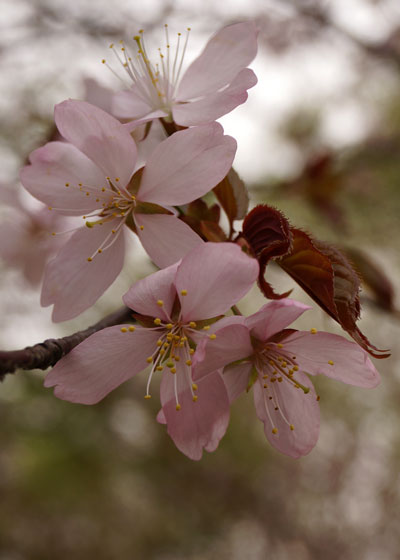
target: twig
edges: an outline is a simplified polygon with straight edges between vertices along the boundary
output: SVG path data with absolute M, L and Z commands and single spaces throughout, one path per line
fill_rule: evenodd
M 132 310 L 127 307 L 123 307 L 107 316 L 95 324 L 82 331 L 57 339 L 49 339 L 35 345 L 21 350 L 9 351 L 0 351 L 0 381 L 3 380 L 6 374 L 13 373 L 18 369 L 28 370 L 35 369 L 40 369 L 44 370 L 53 365 L 80 343 L 94 333 L 108 327 L 124 323 L 131 323 L 135 321 L 132 315 Z

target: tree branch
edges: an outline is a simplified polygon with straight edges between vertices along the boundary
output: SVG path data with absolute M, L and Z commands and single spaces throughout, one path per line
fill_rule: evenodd
M 84 330 L 62 338 L 45 340 L 45 341 L 21 350 L 11 351 L 0 351 L 0 382 L 4 379 L 5 375 L 9 373 L 13 373 L 18 369 L 28 370 L 35 369 L 40 369 L 44 370 L 53 365 L 80 343 L 94 333 L 108 327 L 125 323 L 131 323 L 135 321 L 132 315 L 132 310 L 127 307 L 123 307 L 100 320 L 100 321 Z

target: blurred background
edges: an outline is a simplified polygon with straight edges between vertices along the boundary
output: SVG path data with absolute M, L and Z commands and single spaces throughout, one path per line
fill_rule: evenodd
M 1 161 L 0 256 L 0 348 L 13 350 L 86 327 L 121 305 L 121 296 L 134 281 L 154 270 L 135 240 L 122 275 L 94 307 L 75 320 L 52 325 L 50 309 L 39 307 L 40 281 L 14 262 L 9 248 L 17 244 L 27 263 L 37 247 L 47 249 L 33 201 L 19 193 L 18 172 L 30 152 L 54 137 L 53 107 L 68 97 L 86 99 L 94 82 L 120 90 L 120 82 L 100 61 L 109 56 L 108 43 L 130 38 L 142 27 L 151 46 L 164 46 L 163 23 L 168 22 L 171 32 L 192 28 L 186 62 L 192 61 L 210 36 L 222 25 L 253 18 L 259 26 L 259 53 L 252 66 L 260 82 L 250 93 L 248 102 L 220 121 L 238 141 L 238 151 L 235 167 L 250 190 L 252 205 L 263 201 L 282 209 L 291 223 L 347 250 L 364 279 L 361 329 L 379 348 L 392 348 L 392 358 L 375 362 L 382 374 L 382 386 L 372 391 L 349 387 L 323 378 L 314 380 L 321 398 L 321 434 L 317 446 L 308 456 L 297 461 L 278 454 L 268 444 L 255 414 L 251 394 L 241 396 L 233 408 L 230 427 L 218 450 L 195 463 L 180 454 L 156 420 L 157 400 L 143 401 L 146 375 L 126 383 L 99 404 L 90 408 L 59 401 L 42 385 L 44 372 L 21 372 L 7 377 L 0 387 L 0 560 L 101 559 L 197 560 L 332 559 L 394 560 L 399 558 L 400 488 L 399 246 L 400 218 L 400 4 L 398 0 L 231 0 L 225 2 L 149 0 L 142 2 L 127 1 L 0 0 L 0 157 Z M 296 325 L 300 328 L 318 327 L 340 334 L 339 327 L 315 307 Z M 290 288 L 294 282 L 272 266 L 267 277 L 279 292 Z M 256 287 L 239 307 L 249 314 L 265 301 Z M 309 303 L 307 296 L 297 287 L 292 296 Z

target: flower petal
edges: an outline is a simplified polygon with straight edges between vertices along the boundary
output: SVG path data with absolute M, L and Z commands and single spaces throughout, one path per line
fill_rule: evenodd
M 158 317 L 165 321 L 170 321 L 170 316 L 176 295 L 176 291 L 174 283 L 178 264 L 177 263 L 162 270 L 156 272 L 136 282 L 131 287 L 123 297 L 124 303 L 135 311 L 141 314 L 153 317 Z M 158 300 L 162 302 L 162 305 L 157 304 Z
M 174 216 L 163 214 L 139 214 L 135 213 L 135 222 L 138 227 L 138 235 L 145 250 L 156 265 L 162 268 L 175 263 L 183 257 L 191 250 L 199 245 L 204 245 L 203 240 L 186 224 Z
M 176 205 L 188 203 L 206 194 L 225 177 L 232 165 L 236 150 L 236 141 L 229 136 L 224 136 L 222 127 L 217 122 L 192 128 L 175 133 L 158 145 L 148 159 L 142 178 L 138 194 L 138 198 L 142 201 L 156 203 L 162 205 Z
M 96 255 L 97 250 L 115 226 L 112 222 L 90 228 L 83 227 L 76 231 L 55 257 L 47 265 L 42 289 L 41 304 L 45 306 L 55 304 L 52 317 L 55 322 L 68 320 L 78 315 L 94 304 L 117 277 L 123 266 L 125 245 L 124 240 L 124 234 L 122 230 L 111 247 Z M 88 257 L 94 256 L 92 262 L 88 262 Z
M 303 313 L 311 307 L 300 302 L 287 298 L 286 299 L 276 300 L 266 304 L 257 312 L 246 318 L 245 323 L 251 331 L 252 336 L 262 341 L 267 341 L 270 337 L 279 332 L 287 327 Z
M 210 94 L 231 83 L 238 73 L 252 61 L 257 52 L 257 30 L 254 22 L 245 22 L 227 26 L 218 31 L 209 41 L 201 54 L 189 67 L 182 78 L 176 95 L 177 99 L 183 101 Z
M 223 374 L 223 379 L 227 390 L 230 404 L 240 396 L 241 392 L 242 394 L 247 389 L 249 381 L 249 377 L 252 369 L 252 362 L 244 362 L 239 364 L 228 366 L 224 369 Z
M 306 375 L 296 374 L 297 380 L 311 390 L 306 395 L 301 389 L 297 389 L 285 379 L 280 383 L 268 384 L 269 389 L 265 389 L 260 378 L 254 385 L 254 399 L 257 416 L 264 424 L 264 432 L 271 445 L 280 452 L 295 458 L 305 455 L 310 452 L 317 442 L 319 434 L 320 417 L 319 406 L 313 385 Z M 273 433 L 273 428 L 277 428 L 277 433 Z M 294 429 L 290 429 L 291 424 Z
M 126 119 L 137 119 L 145 115 L 154 109 L 140 96 L 139 89 L 135 84 L 128 90 L 118 92 L 113 96 L 112 103 L 112 112 L 116 117 Z
M 121 326 L 129 329 L 130 325 L 119 325 L 106 328 L 90 336 L 59 361 L 45 379 L 44 387 L 55 387 L 54 393 L 58 398 L 72 402 L 86 404 L 94 404 L 98 402 L 118 386 L 148 366 L 146 359 L 154 352 L 158 338 L 158 333 L 149 329 L 136 328 L 134 332 L 121 332 Z
M 210 318 L 224 313 L 248 292 L 256 279 L 258 274 L 258 264 L 256 260 L 248 256 L 236 245 L 232 243 L 212 243 L 208 242 L 194 249 L 184 258 L 178 268 L 175 285 L 177 289 L 178 296 L 181 302 L 182 318 L 184 322 Z M 187 295 L 181 296 L 181 290 L 187 290 Z
M 296 356 L 296 360 L 301 370 L 313 375 L 321 374 L 350 385 L 368 388 L 375 388 L 380 383 L 380 376 L 367 354 L 358 344 L 351 342 L 340 336 L 324 332 L 311 333 L 302 331 L 297 331 L 287 337 L 283 343 L 284 349 Z
M 136 145 L 129 132 L 119 121 L 101 109 L 86 102 L 74 100 L 67 100 L 55 106 L 55 120 L 61 135 L 74 145 L 91 159 L 103 172 L 105 176 L 109 176 L 113 182 L 119 178 L 119 184 L 125 187 L 128 183 L 134 170 L 137 157 Z
M 198 100 L 187 103 L 176 103 L 173 107 L 173 118 L 176 123 L 183 126 L 192 126 L 199 125 L 211 122 L 228 113 L 238 106 L 246 101 L 248 96 L 247 89 L 254 86 L 257 82 L 257 78 L 252 70 L 245 68 L 238 75 L 229 87 L 220 92 L 216 92 Z
M 215 372 L 199 380 L 197 393 L 198 401 L 193 403 L 191 390 L 178 379 L 184 377 L 177 374 L 173 375 L 168 371 L 163 374 L 161 389 L 162 415 L 158 414 L 160 423 L 165 419 L 168 433 L 179 450 L 193 460 L 200 460 L 204 449 L 210 452 L 215 450 L 226 431 L 229 421 L 229 402 L 226 389 L 219 373 Z M 174 389 L 175 375 L 180 385 L 178 389 L 180 410 L 176 411 L 176 403 Z
M 216 331 L 216 339 L 205 338 L 203 342 L 198 346 L 193 358 L 193 367 L 194 371 L 193 375 L 196 380 L 237 360 L 242 359 L 253 355 L 253 348 L 251 343 L 249 329 L 243 325 L 238 324 L 228 326 Z
M 35 197 L 49 206 L 56 208 L 59 212 L 68 215 L 81 215 L 101 207 L 102 202 L 108 202 L 109 197 L 101 191 L 101 187 L 108 187 L 104 174 L 91 160 L 74 146 L 65 142 L 51 142 L 31 153 L 30 157 L 31 165 L 26 166 L 21 170 L 20 177 L 23 186 Z M 84 185 L 81 190 L 80 184 Z

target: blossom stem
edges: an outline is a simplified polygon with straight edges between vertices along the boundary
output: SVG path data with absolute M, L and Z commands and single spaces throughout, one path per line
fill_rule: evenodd
M 60 359 L 71 351 L 76 346 L 91 335 L 107 327 L 127 323 L 131 323 L 135 322 L 132 316 L 132 310 L 127 307 L 123 307 L 118 310 L 108 315 L 95 324 L 83 330 L 62 338 L 54 339 L 49 339 L 30 347 L 24 349 L 12 351 L 0 351 L 0 382 L 7 373 L 13 373 L 19 369 L 25 370 L 40 369 L 44 370 L 51 366 L 55 365 Z

